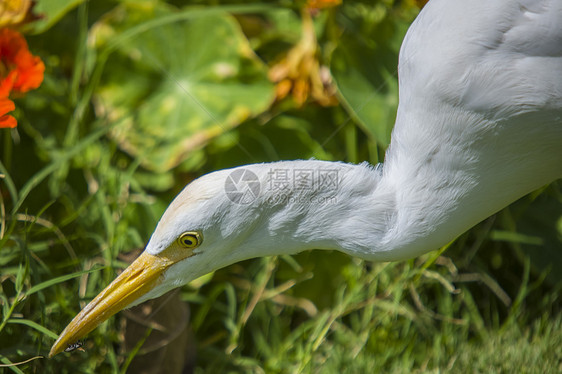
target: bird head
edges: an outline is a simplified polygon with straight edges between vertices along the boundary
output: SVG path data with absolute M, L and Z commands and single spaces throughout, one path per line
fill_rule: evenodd
M 269 168 L 266 163 L 215 172 L 204 176 L 192 182 L 177 196 L 164 213 L 142 254 L 80 312 L 63 331 L 51 349 L 49 356 L 57 354 L 92 330 L 115 313 L 125 308 L 159 296 L 170 290 L 217 269 L 245 259 L 272 254 L 294 253 L 307 248 L 295 237 L 297 218 L 304 215 L 300 204 L 293 204 L 293 214 L 286 201 L 272 201 L 264 186 Z

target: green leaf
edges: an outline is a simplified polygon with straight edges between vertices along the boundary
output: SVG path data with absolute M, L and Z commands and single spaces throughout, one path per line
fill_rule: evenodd
M 398 90 L 396 81 L 391 73 L 381 66 L 375 67 L 378 56 L 376 52 L 351 43 L 344 42 L 339 45 L 334 52 L 331 68 L 341 102 L 352 117 L 372 139 L 384 147 L 388 146 L 397 108 L 397 98 Z
M 25 264 L 20 264 L 18 270 L 16 277 L 16 282 L 15 287 L 16 285 L 16 290 L 19 294 L 23 288 L 25 280 L 27 277 L 28 272 L 29 268 L 29 264 L 27 260 L 26 259 Z
M 31 191 L 48 176 L 59 169 L 66 162 L 81 152 L 89 145 L 94 142 L 107 132 L 110 128 L 104 127 L 92 132 L 78 143 L 72 147 L 65 150 L 65 152 L 31 177 L 20 190 L 19 198 L 15 203 L 12 209 L 12 214 L 15 214 L 23 203 Z
M 517 229 L 520 236 L 528 240 L 521 240 L 521 250 L 523 254 L 530 257 L 533 271 L 540 274 L 544 271 L 549 271 L 545 279 L 552 285 L 562 282 L 562 273 L 560 269 L 562 266 L 562 224 L 562 198 L 560 198 L 559 188 L 555 182 L 551 187 L 551 191 L 559 191 L 556 193 L 544 193 L 534 200 L 522 216 L 518 217 L 517 222 Z
M 18 193 L 14 183 L 10 175 L 5 167 L 1 161 L 0 162 L 0 174 L 3 174 L 0 178 L 0 182 L 5 184 L 12 200 L 12 201 L 16 201 L 18 198 Z
M 544 245 L 543 241 L 540 237 L 536 236 L 530 236 L 515 232 L 499 230 L 495 230 L 491 232 L 490 239 L 498 241 L 505 241 L 515 243 L 532 245 L 539 246 Z
M 395 119 L 398 101 L 397 67 L 400 44 L 407 30 L 407 22 L 394 14 L 391 8 L 381 3 L 374 3 L 368 6 L 353 3 L 349 3 L 343 8 L 346 14 L 350 19 L 345 32 L 333 54 L 331 62 L 331 69 L 340 100 L 351 116 L 373 140 L 383 147 L 388 146 Z
M 106 114 L 111 121 L 120 123 L 110 133 L 123 150 L 135 157 L 139 157 L 144 167 L 162 172 L 175 167 L 203 146 L 211 139 L 233 128 L 245 120 L 266 110 L 274 99 L 273 85 L 268 81 L 266 66 L 256 57 L 234 18 L 225 14 L 212 14 L 187 20 L 181 20 L 148 28 L 121 45 L 108 61 L 96 96 L 97 112 Z M 160 5 L 138 7 L 127 5 L 118 8 L 95 27 L 91 38 L 98 40 L 98 47 L 103 48 L 111 43 L 115 35 L 123 33 L 148 19 L 168 16 L 174 12 L 171 8 Z
M 57 334 L 42 326 L 33 321 L 24 319 L 10 319 L 6 322 L 13 324 L 21 324 L 26 325 L 37 330 L 45 335 L 46 335 L 54 339 L 55 339 L 59 338 Z
M 4 321 L 8 316 L 10 312 L 10 304 L 8 298 L 2 293 L 0 293 L 0 299 L 2 307 L 2 311 L 3 319 Z
M 47 1 L 38 1 L 36 6 L 33 9 L 33 13 L 38 15 L 42 18 L 32 24 L 32 31 L 35 33 L 42 33 L 59 21 L 62 17 L 84 1 L 85 0 L 49 0 Z
M 6 367 L 16 373 L 21 374 L 25 374 L 24 372 L 19 369 L 16 365 L 7 358 L 2 355 L 0 355 L 0 363 L 1 361 L 4 365 Z
M 49 280 L 38 284 L 32 287 L 26 292 L 26 297 L 41 290 L 47 288 L 51 286 L 79 276 L 101 270 L 106 267 L 97 267 L 91 269 L 77 272 L 58 277 Z

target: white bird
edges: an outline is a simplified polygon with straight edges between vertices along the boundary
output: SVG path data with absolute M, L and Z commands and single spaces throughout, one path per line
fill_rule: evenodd
M 292 254 L 311 249 L 338 250 L 367 260 L 390 261 L 410 258 L 443 246 L 477 223 L 533 190 L 562 177 L 562 0 L 430 0 L 410 28 L 400 51 L 399 68 L 399 106 L 391 143 L 383 165 L 350 164 L 312 160 L 249 165 L 208 174 L 192 182 L 171 203 L 158 224 L 143 254 L 76 316 L 53 345 L 49 356 L 59 353 L 119 310 L 165 293 L 211 271 L 245 259 L 269 255 Z

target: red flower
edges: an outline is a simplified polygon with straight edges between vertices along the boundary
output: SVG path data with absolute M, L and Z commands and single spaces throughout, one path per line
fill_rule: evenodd
M 40 58 L 31 54 L 28 49 L 27 43 L 23 37 L 19 32 L 9 29 L 0 29 L 0 128 L 5 127 L 15 127 L 17 124 L 16 119 L 6 113 L 15 110 L 15 104 L 7 98 L 11 92 L 18 93 L 24 93 L 32 89 L 39 87 L 43 80 L 43 75 L 45 67 Z

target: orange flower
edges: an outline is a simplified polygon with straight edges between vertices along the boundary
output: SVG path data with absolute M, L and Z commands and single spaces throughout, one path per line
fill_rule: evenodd
M 0 77 L 2 80 L 1 86 L 8 80 L 13 82 L 11 89 L 20 93 L 24 93 L 32 89 L 38 88 L 43 79 L 44 65 L 40 58 L 31 54 L 28 49 L 27 43 L 23 37 L 19 32 L 9 29 L 2 29 L 0 32 Z
M 17 123 L 14 118 L 6 113 L 15 109 L 15 104 L 7 98 L 12 92 L 21 94 L 38 87 L 42 83 L 45 66 L 39 57 L 33 55 L 29 52 L 27 44 L 23 37 L 19 32 L 9 29 L 0 29 L 0 128 L 5 127 L 15 127 Z
M 12 116 L 5 113 L 12 112 L 15 108 L 15 104 L 10 100 L 6 98 L 0 98 L 0 128 L 12 128 L 16 127 L 17 123 L 16 119 Z

